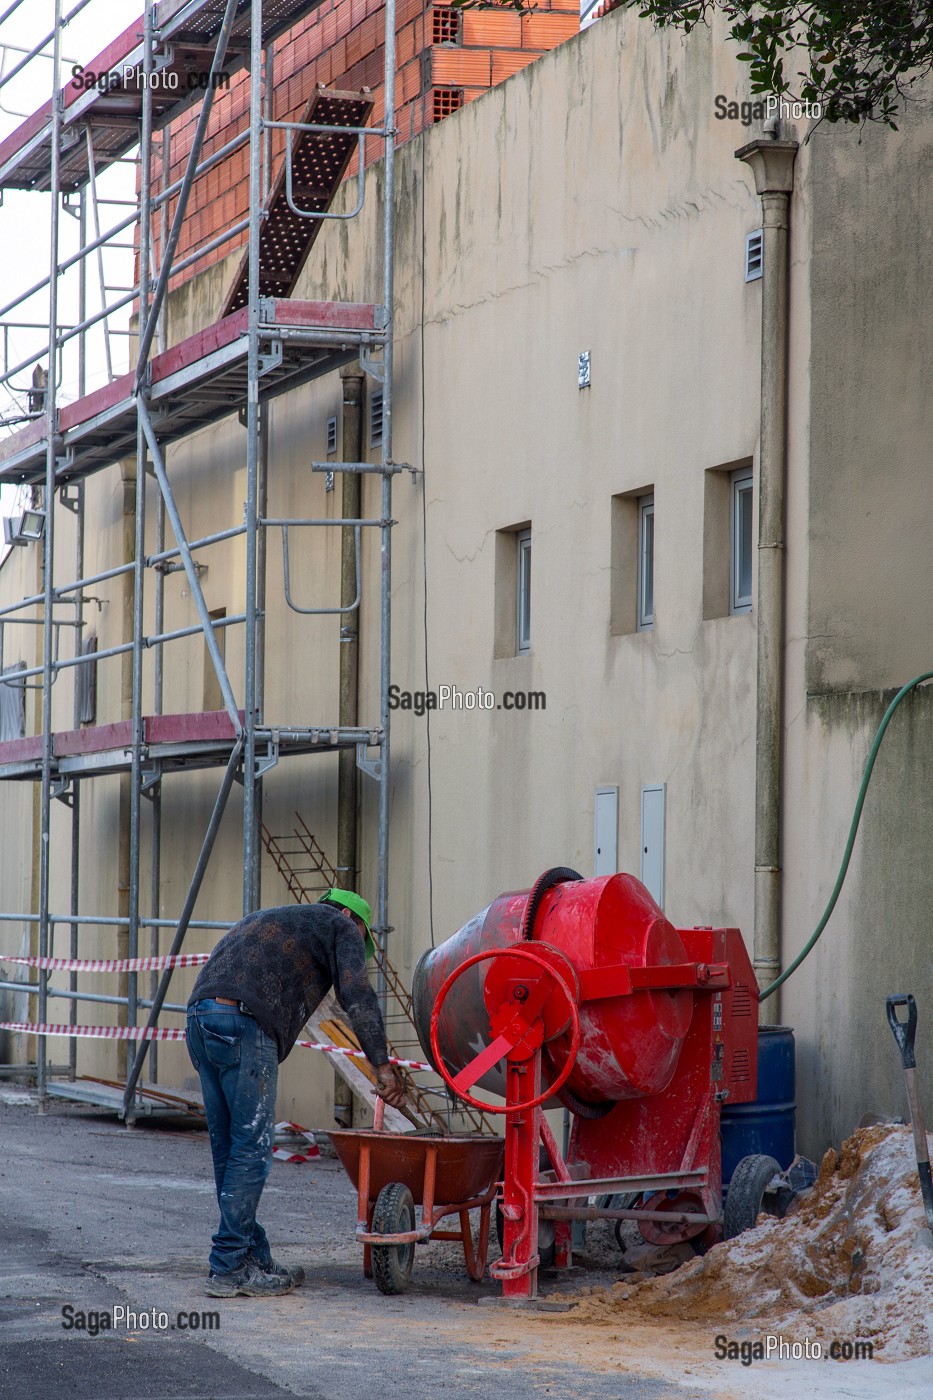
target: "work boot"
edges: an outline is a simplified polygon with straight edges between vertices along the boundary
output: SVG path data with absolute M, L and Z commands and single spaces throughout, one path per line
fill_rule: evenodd
M 300 1286 L 304 1281 L 306 1276 L 303 1267 L 296 1265 L 284 1265 L 276 1261 L 271 1257 L 265 1261 L 261 1261 L 251 1251 L 248 1257 L 248 1261 L 256 1265 L 263 1273 L 283 1278 L 290 1278 L 294 1286 Z
M 282 1274 L 263 1271 L 250 1257 L 240 1269 L 223 1273 L 210 1273 L 205 1289 L 206 1296 L 222 1298 L 239 1296 L 258 1297 L 268 1297 L 279 1296 L 289 1292 L 297 1285 L 289 1272 Z

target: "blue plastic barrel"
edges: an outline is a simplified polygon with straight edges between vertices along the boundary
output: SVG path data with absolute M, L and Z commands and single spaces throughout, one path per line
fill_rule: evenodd
M 789 1166 L 795 1154 L 795 1049 L 793 1028 L 781 1026 L 761 1026 L 758 1033 L 758 1093 L 754 1102 L 723 1106 L 721 1118 L 722 1170 L 723 1185 L 728 1183 L 739 1160 L 749 1155 L 762 1154 L 774 1157 L 784 1170 Z

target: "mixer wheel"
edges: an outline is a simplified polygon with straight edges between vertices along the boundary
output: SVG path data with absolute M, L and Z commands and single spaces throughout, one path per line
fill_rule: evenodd
M 762 1209 L 762 1203 L 766 1188 L 774 1176 L 780 1173 L 781 1169 L 776 1159 L 766 1155 L 756 1154 L 741 1159 L 736 1166 L 729 1184 L 724 1211 L 724 1239 L 730 1239 L 753 1227 Z
M 413 1271 L 415 1244 L 372 1245 L 372 1271 L 377 1286 L 384 1295 L 400 1294 L 406 1290 Z M 404 1183 L 388 1183 L 380 1192 L 375 1203 L 372 1226 L 372 1232 L 389 1235 L 408 1232 L 415 1230 L 415 1214 L 412 1193 Z

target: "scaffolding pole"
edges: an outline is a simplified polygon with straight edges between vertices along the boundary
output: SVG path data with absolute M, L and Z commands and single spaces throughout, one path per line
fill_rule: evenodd
M 55 0 L 52 65 L 53 73 L 49 314 L 49 341 L 50 347 L 45 406 L 47 439 L 45 489 L 46 520 L 43 541 L 43 563 L 44 567 L 42 719 L 43 730 L 40 828 L 39 957 L 47 957 L 49 952 L 51 786 L 53 755 L 52 719 L 54 563 L 54 507 L 56 476 L 56 376 L 53 349 L 57 337 L 58 307 L 57 271 L 59 251 L 61 130 L 63 117 L 63 92 L 61 88 L 61 56 L 62 2 Z M 37 1050 L 37 1083 L 40 1113 L 45 1112 L 47 1101 L 47 1065 L 44 1038 L 39 1036 Z M 40 1024 L 44 1023 L 47 1013 L 47 971 L 39 975 L 38 1012 Z
M 380 708 L 382 739 L 379 773 L 377 917 L 380 946 L 384 954 L 388 951 L 388 896 L 390 720 L 389 702 L 391 631 L 391 525 L 392 483 L 393 405 L 395 144 L 395 90 L 396 0 L 386 0 L 384 56 L 385 126 L 383 222 L 383 303 L 386 309 L 387 331 L 383 355 L 383 428 L 381 449 L 382 485 L 380 648 Z M 380 993 L 385 1011 L 386 989 L 380 972 Z
M 246 541 L 245 732 L 243 778 L 243 915 L 253 912 L 257 903 L 259 846 L 256 801 L 256 740 L 257 652 L 256 639 L 259 430 L 259 334 L 260 225 L 262 209 L 263 90 L 262 0 L 251 0 L 251 15 L 249 187 L 248 284 L 247 459 Z

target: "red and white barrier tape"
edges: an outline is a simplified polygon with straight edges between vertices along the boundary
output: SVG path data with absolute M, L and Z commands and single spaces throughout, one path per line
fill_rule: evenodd
M 0 955 L 0 961 L 50 970 L 97 972 L 131 972 L 160 970 L 177 967 L 198 966 L 207 962 L 211 954 L 205 953 L 185 954 L 116 959 L 79 959 L 44 957 Z
M 364 1051 L 355 1051 L 349 1048 L 303 1040 L 297 1040 L 296 1045 L 306 1048 L 322 1051 L 326 1053 L 340 1054 L 356 1058 L 367 1059 Z M 424 1071 L 433 1071 L 433 1066 L 428 1063 L 405 1059 L 390 1057 L 389 1063 L 402 1068 Z
M 153 1027 L 96 1026 L 57 1024 L 38 1024 L 7 1022 L 0 1022 L 0 1029 L 36 1035 L 127 1040 L 157 1040 L 184 1041 L 187 1037 L 184 1029 Z M 345 1055 L 355 1058 L 366 1059 L 365 1053 L 347 1048 L 304 1040 L 297 1040 L 298 1046 L 328 1053 Z M 391 1057 L 389 1062 L 399 1067 L 415 1070 L 429 1071 L 434 1068 L 428 1063 Z
M 185 1040 L 186 1034 L 185 1029 L 112 1026 L 98 1026 L 55 1024 L 6 1023 L 0 1022 L 0 1029 L 36 1035 L 127 1040 Z
M 288 1134 L 297 1137 L 304 1137 L 309 1145 L 300 1152 L 293 1151 L 283 1146 L 274 1146 L 272 1156 L 276 1160 L 298 1163 L 302 1163 L 320 1157 L 320 1149 L 316 1143 L 313 1131 L 305 1128 L 293 1122 L 283 1121 L 275 1125 L 275 1134 Z

